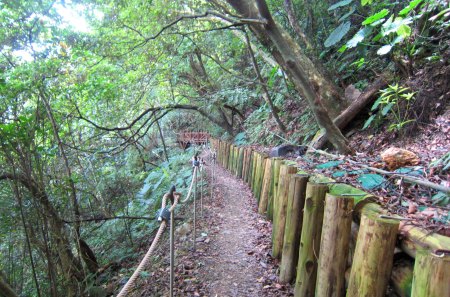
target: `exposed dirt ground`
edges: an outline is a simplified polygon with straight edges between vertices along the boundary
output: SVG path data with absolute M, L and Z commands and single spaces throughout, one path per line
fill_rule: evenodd
M 277 267 L 270 255 L 271 224 L 258 214 L 256 201 L 251 192 L 249 187 L 219 166 L 214 166 L 215 176 L 213 196 L 205 196 L 204 211 L 204 218 L 199 220 L 196 253 L 181 260 L 186 263 L 192 263 L 194 267 L 199 267 L 184 279 L 185 283 L 190 277 L 199 281 L 183 291 L 185 297 L 191 295 L 196 296 L 289 296 L 289 288 L 277 283 L 276 271 Z M 209 178 L 212 172 L 212 165 L 206 168 Z

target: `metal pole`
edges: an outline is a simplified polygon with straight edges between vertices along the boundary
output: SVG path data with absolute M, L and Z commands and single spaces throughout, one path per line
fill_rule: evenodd
M 196 208 L 197 182 L 197 170 L 194 170 L 194 210 L 193 229 L 193 250 L 196 251 Z M 198 169 L 198 167 L 195 167 L 195 169 Z
M 174 238 L 174 218 L 175 216 L 174 211 L 173 209 L 170 218 L 170 297 L 173 297 L 174 291 L 173 293 L 174 277 L 174 267 L 175 257 Z
M 200 202 L 201 210 L 201 216 L 203 219 L 203 165 L 201 165 L 200 168 L 200 194 L 201 198 Z

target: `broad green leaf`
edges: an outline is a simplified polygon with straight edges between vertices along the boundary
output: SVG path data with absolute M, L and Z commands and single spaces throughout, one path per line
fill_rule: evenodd
M 364 27 L 364 28 L 358 31 L 346 44 L 348 48 L 352 48 L 356 46 L 357 46 L 357 44 L 364 40 L 365 37 L 369 35 L 372 31 L 372 28 L 370 27 Z
M 324 44 L 326 48 L 334 45 L 340 41 L 348 32 L 350 29 L 351 22 L 345 22 L 338 26 L 330 35 L 326 40 Z
M 345 176 L 346 172 L 346 171 L 339 170 L 341 171 L 337 171 L 332 174 L 332 177 L 336 178 L 337 177 L 341 177 Z
M 393 19 L 392 15 L 391 18 L 382 25 L 382 32 L 383 36 L 386 36 L 390 34 L 391 33 L 397 32 L 402 25 L 407 25 L 411 23 L 413 19 L 409 18 L 404 18 L 400 17 L 394 18 L 396 19 L 392 21 L 392 17 Z
M 384 107 L 383 108 L 381 111 L 381 114 L 384 116 L 386 116 L 392 108 L 395 105 L 393 104 L 395 103 L 391 102 L 389 103 Z
M 389 10 L 387 9 L 383 9 L 377 13 L 365 19 L 362 23 L 362 25 L 368 25 L 374 23 L 374 22 L 379 20 L 383 18 L 389 14 Z
M 362 129 L 363 130 L 367 129 L 373 121 L 375 119 L 376 115 L 374 114 L 375 115 L 371 115 L 365 123 Z
M 385 45 L 381 47 L 377 52 L 378 55 L 384 55 L 390 52 L 392 48 L 392 45 Z
M 370 4 L 374 1 L 372 0 L 361 0 L 361 5 L 364 6 L 368 4 Z
M 404 16 L 406 15 L 424 0 L 414 0 L 410 2 L 408 6 L 401 10 L 399 13 L 400 16 Z
M 408 167 L 403 167 L 396 169 L 394 172 L 401 174 L 409 175 L 411 176 L 422 177 L 424 176 L 424 172 L 422 168 L 420 167 L 412 167 L 414 168 Z
M 364 174 L 359 177 L 358 178 L 358 182 L 360 182 L 362 187 L 365 189 L 371 190 L 372 189 L 376 189 L 382 187 L 386 180 L 383 176 L 376 174 Z
M 381 102 L 383 99 L 384 98 L 380 96 L 373 104 L 371 109 L 369 110 L 373 111 L 378 108 L 378 107 L 381 103 Z
M 328 11 L 331 11 L 340 7 L 342 7 L 347 5 L 351 3 L 353 1 L 351 0 L 344 0 L 340 1 L 332 5 L 328 8 Z
M 432 197 L 432 202 L 434 205 L 447 206 L 450 202 L 450 195 L 447 194 L 443 192 L 439 192 L 433 196 Z
M 327 169 L 331 168 L 336 167 L 344 162 L 342 160 L 338 160 L 336 161 L 332 161 L 321 164 L 316 166 L 317 169 Z
M 397 31 L 397 34 L 402 37 L 405 38 L 410 36 L 411 34 L 411 27 L 405 24 L 401 24 L 403 25 L 400 25 Z

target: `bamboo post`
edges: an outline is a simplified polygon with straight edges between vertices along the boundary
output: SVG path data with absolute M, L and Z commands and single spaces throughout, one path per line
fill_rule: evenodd
M 385 297 L 387 285 L 391 274 L 395 246 L 399 224 L 397 220 L 384 219 L 379 217 L 379 214 L 363 210 L 357 240 L 353 262 L 350 274 L 349 283 L 346 296 L 351 297 L 367 296 L 368 297 Z
M 242 146 L 240 149 L 239 147 L 238 162 L 237 177 L 240 178 L 244 177 L 243 176 L 243 171 L 244 153 L 244 149 Z
M 413 274 L 412 293 L 412 297 L 446 297 L 450 296 L 450 254 L 441 253 L 435 254 L 425 250 L 417 251 Z
M 256 172 L 256 183 L 255 196 L 258 202 L 259 202 L 260 196 L 261 194 L 263 177 L 265 166 L 266 161 L 268 157 L 265 154 L 261 153 L 258 159 L 258 162 Z
M 313 297 L 315 292 L 317 265 L 318 267 L 317 258 L 320 252 L 320 244 L 322 224 L 323 220 L 324 202 L 326 193 L 328 190 L 328 186 L 323 184 L 316 184 L 309 182 L 307 185 L 302 228 L 297 269 L 297 273 L 295 287 L 295 297 Z
M 345 275 L 351 232 L 352 216 L 352 212 L 354 201 L 352 197 L 334 196 L 330 194 L 326 194 L 323 224 L 321 238 L 319 259 L 317 276 L 316 293 L 315 297 L 338 297 L 345 296 Z
M 284 233 L 285 229 L 286 217 L 286 209 L 287 205 L 289 188 L 290 176 L 296 173 L 298 169 L 294 166 L 282 164 L 280 168 L 280 174 L 278 188 L 278 194 L 274 202 L 274 210 L 272 232 L 272 257 L 276 258 L 280 258 L 283 246 Z
M 272 185 L 272 159 L 268 158 L 269 159 L 266 159 L 262 184 L 261 194 L 258 209 L 258 213 L 262 214 L 266 213 L 267 209 L 268 201 L 269 199 L 270 189 Z
M 278 186 L 279 179 L 280 167 L 283 162 L 282 158 L 273 158 L 272 172 L 271 193 L 269 193 L 269 196 L 267 210 L 267 218 L 272 221 L 273 221 L 274 206 L 274 200 L 275 200 L 277 196 Z
M 306 175 L 300 175 L 296 174 L 291 176 L 290 178 L 286 216 L 286 221 L 282 254 L 282 258 L 280 268 L 280 282 L 284 283 L 288 283 L 294 278 L 296 265 L 298 261 L 298 252 L 303 220 L 303 210 L 305 201 L 306 187 L 309 177 Z

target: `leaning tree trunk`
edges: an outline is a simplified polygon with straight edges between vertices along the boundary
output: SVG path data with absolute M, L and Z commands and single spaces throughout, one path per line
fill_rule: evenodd
M 249 23 L 250 29 L 254 32 L 258 39 L 266 48 L 270 49 L 271 53 L 293 83 L 298 92 L 306 99 L 310 106 L 320 127 L 324 129 L 329 140 L 341 153 L 351 153 L 352 149 L 348 145 L 347 141 L 339 129 L 331 119 L 337 116 L 346 106 L 343 94 L 340 93 L 338 88 L 315 68 L 313 63 L 303 52 L 299 46 L 273 19 L 265 1 L 261 0 L 252 1 L 248 0 L 244 1 L 240 0 L 227 0 L 244 18 L 257 21 Z
M 2 276 L 1 274 L 0 276 L 0 296 L 5 297 L 19 297 Z

